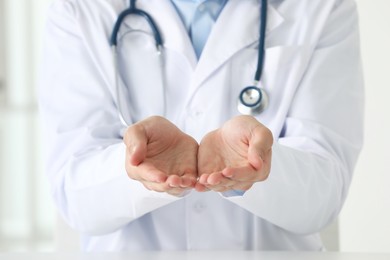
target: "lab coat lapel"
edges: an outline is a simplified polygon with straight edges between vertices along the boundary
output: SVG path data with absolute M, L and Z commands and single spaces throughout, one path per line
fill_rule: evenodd
M 258 41 L 260 24 L 260 6 L 259 1 L 230 0 L 227 3 L 211 32 L 204 48 L 197 67 L 195 73 L 193 85 L 195 88 L 201 85 L 203 81 L 217 69 L 227 60 L 240 50 Z M 283 23 L 283 18 L 269 3 L 268 7 L 267 34 L 274 29 Z
M 144 0 L 137 2 L 139 8 L 149 13 L 157 25 L 162 35 L 164 48 L 173 50 L 185 56 L 193 70 L 195 69 L 197 62 L 197 58 L 187 31 L 181 19 L 173 5 L 170 0 Z

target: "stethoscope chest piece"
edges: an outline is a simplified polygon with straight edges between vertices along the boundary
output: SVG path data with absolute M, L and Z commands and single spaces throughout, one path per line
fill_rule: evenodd
M 258 115 L 264 111 L 268 106 L 268 101 L 269 99 L 267 94 L 264 89 L 256 87 L 257 86 L 248 86 L 241 91 L 239 95 L 238 102 L 238 110 L 241 114 L 248 115 L 254 115 L 252 116 Z

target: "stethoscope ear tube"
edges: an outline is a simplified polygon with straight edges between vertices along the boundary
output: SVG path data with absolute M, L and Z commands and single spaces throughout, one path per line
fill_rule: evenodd
M 112 34 L 111 33 L 110 44 L 112 46 L 116 46 L 117 44 L 119 31 L 124 19 L 128 16 L 131 15 L 137 15 L 142 17 L 146 20 L 150 27 L 153 33 L 155 41 L 156 47 L 157 49 L 161 49 L 162 44 L 163 46 L 163 41 L 160 33 L 156 24 L 151 16 L 147 13 L 135 7 L 135 1 L 131 1 L 130 8 L 127 9 L 120 14 L 114 26 Z

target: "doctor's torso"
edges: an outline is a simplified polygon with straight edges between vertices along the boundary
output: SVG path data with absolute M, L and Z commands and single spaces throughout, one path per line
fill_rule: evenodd
M 225 121 L 239 114 L 237 110 L 237 97 L 243 88 L 252 84 L 257 64 L 260 6 L 258 0 L 229 0 L 221 11 L 198 60 L 196 56 L 187 30 L 170 0 L 138 0 L 137 6 L 151 15 L 161 31 L 163 40 L 163 64 L 156 63 L 153 38 L 140 33 L 130 36 L 120 50 L 120 83 L 125 92 L 121 97 L 126 105 L 123 109 L 129 121 L 136 122 L 152 115 L 162 115 L 198 141 L 207 133 L 220 127 Z M 289 232 L 242 208 L 218 193 L 192 193 L 184 198 L 150 212 L 109 234 L 95 236 L 83 235 L 82 242 L 85 250 L 188 250 L 204 249 L 255 250 L 322 250 L 322 244 L 317 234 L 303 235 Z M 269 108 L 256 118 L 268 127 L 276 138 L 282 135 L 285 121 L 299 85 L 310 63 L 311 57 L 328 16 L 337 0 L 325 1 L 309 1 L 293 0 L 277 1 L 269 0 L 266 40 L 266 55 L 262 80 L 259 84 L 270 94 Z M 113 25 L 121 11 L 128 7 L 128 0 L 64 0 L 52 7 L 59 13 L 66 12 L 62 17 L 65 31 L 77 30 L 77 34 L 82 36 L 79 42 L 85 52 L 79 54 L 88 59 L 88 71 L 80 71 L 78 80 L 90 86 L 76 90 L 96 100 L 96 106 L 110 106 L 116 104 L 115 73 L 109 40 Z M 130 28 L 141 31 L 149 31 L 143 21 L 132 17 Z M 77 71 L 81 65 L 66 64 L 64 69 Z M 60 40 L 67 41 L 67 35 L 52 35 Z M 117 115 L 108 112 L 106 117 L 111 117 L 114 125 Z M 81 46 L 68 46 L 75 49 Z
M 198 62 L 187 31 L 171 2 L 166 0 L 160 1 L 137 1 L 137 6 L 151 15 L 160 29 L 164 43 L 163 64 L 162 69 L 164 84 L 160 80 L 160 67 L 150 56 L 155 54 L 153 38 L 136 35 L 124 44 L 123 51 L 128 55 L 119 55 L 123 65 L 119 68 L 121 76 L 120 85 L 129 92 L 124 97 L 129 105 L 127 110 L 132 123 L 152 115 L 161 115 L 164 106 L 166 117 L 198 140 L 206 133 L 217 128 L 230 117 L 240 114 L 237 110 L 237 98 L 243 88 L 252 84 L 257 64 L 259 20 L 259 2 L 254 0 L 244 1 L 231 0 L 226 4 L 212 30 Z M 287 112 L 292 96 L 288 94 L 294 92 L 309 60 L 313 45 L 318 34 L 315 30 L 306 32 L 305 38 L 299 40 L 294 30 L 300 30 L 299 25 L 285 23 L 282 15 L 271 4 L 268 8 L 268 23 L 266 45 L 266 57 L 263 79 L 259 86 L 265 87 L 272 98 L 269 109 L 259 117 L 273 132 L 277 137 L 282 127 L 281 119 Z M 114 80 L 115 76 L 110 47 L 107 42 L 118 14 L 127 7 L 127 1 L 97 1 L 90 3 L 83 1 L 70 1 L 75 7 L 78 19 L 79 29 L 86 33 L 85 44 L 96 62 L 94 65 L 103 78 L 107 88 L 115 96 Z M 131 27 L 149 31 L 142 19 L 133 18 Z M 281 79 L 280 74 L 292 80 L 288 82 Z M 275 114 L 280 114 L 280 118 L 275 118 Z

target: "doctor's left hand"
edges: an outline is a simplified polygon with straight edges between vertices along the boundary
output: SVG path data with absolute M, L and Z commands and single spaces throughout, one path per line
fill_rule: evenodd
M 222 192 L 233 190 L 247 191 L 257 182 L 266 180 L 270 172 L 272 151 L 273 137 L 271 131 L 251 116 L 237 116 L 225 123 L 221 128 L 209 133 L 204 137 L 199 146 L 198 157 L 198 173 L 200 174 L 198 182 L 195 187 L 199 192 L 210 190 Z
M 181 195 L 183 192 L 194 187 L 197 177 L 197 156 L 198 144 L 195 139 L 184 133 L 169 121 L 162 117 L 156 116 L 152 116 L 129 127 L 126 131 L 124 138 L 124 142 L 127 148 L 126 153 L 126 161 L 125 165 L 128 176 L 132 179 L 141 182 L 147 189 L 159 192 L 165 192 L 177 196 Z

